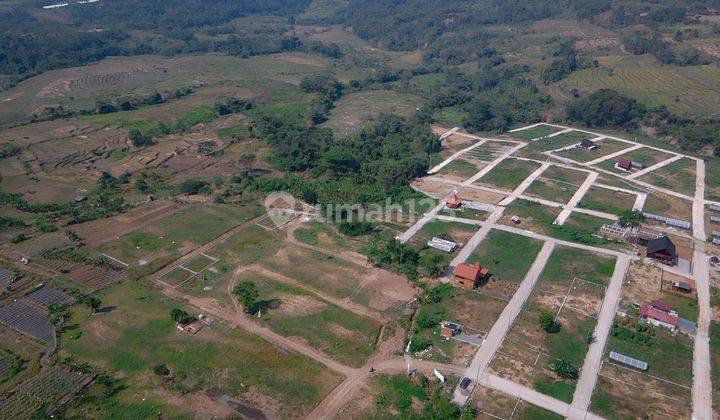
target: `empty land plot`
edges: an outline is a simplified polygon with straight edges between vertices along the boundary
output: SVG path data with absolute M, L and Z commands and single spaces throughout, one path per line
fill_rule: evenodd
M 287 245 L 271 258 L 263 259 L 260 264 L 274 271 L 295 279 L 316 289 L 324 291 L 336 297 L 345 298 L 351 295 L 358 285 L 363 277 L 368 274 L 367 268 L 312 250 L 293 245 Z
M 438 173 L 438 175 L 461 181 L 464 181 L 477 173 L 486 165 L 481 162 L 471 161 L 461 157 L 454 160 L 442 168 Z
M 81 385 L 86 376 L 58 364 L 46 368 L 14 389 L 12 394 L 0 397 L 0 404 L 3 408 L 1 417 L 5 419 L 20 418 L 30 418 L 40 410 L 45 410 L 52 406 L 64 395 L 73 389 Z
M 475 139 L 469 138 L 458 134 L 454 134 L 444 138 L 441 142 L 440 156 L 443 160 L 462 150 L 473 145 L 480 141 Z
M 484 416 L 490 416 L 494 418 L 505 419 L 510 419 L 515 411 L 518 400 L 515 398 L 494 389 L 478 386 L 473 393 L 471 402 L 478 412 L 479 418 L 487 418 Z
M 628 370 L 615 366 L 609 366 L 608 360 L 606 359 L 597 381 L 591 400 L 590 411 L 606 418 L 615 420 L 633 418 L 642 413 L 650 418 L 691 418 L 689 391 L 683 388 L 669 385 L 647 377 L 638 372 Z
M 517 187 L 534 171 L 541 166 L 536 162 L 514 159 L 505 159 L 477 181 L 474 183 L 507 190 L 513 190 Z
M 266 260 L 279 251 L 285 242 L 285 237 L 286 233 L 282 231 L 268 231 L 254 224 L 251 224 L 244 227 L 224 242 L 212 248 L 208 253 L 216 257 L 229 264 L 250 264 Z
M 174 269 L 157 279 L 173 287 L 177 286 L 183 283 L 191 278 L 194 274 L 191 272 L 180 267 L 175 267 Z
M 538 281 L 536 288 L 544 289 L 556 294 L 567 294 L 571 285 L 575 283 L 574 287 L 582 291 L 586 288 L 580 285 L 583 281 L 603 286 L 607 284 L 614 270 L 615 258 L 575 248 L 563 247 L 555 247 Z M 579 306 L 579 309 L 587 310 L 592 309 L 592 304 L 585 307 Z M 603 298 L 604 288 L 599 290 L 599 299 Z M 570 295 L 576 295 L 570 290 Z
M 559 156 L 571 159 L 575 161 L 584 163 L 619 151 L 633 146 L 631 144 L 607 138 L 606 138 L 596 142 L 595 143 L 597 147 L 591 150 L 584 150 L 576 147 L 571 149 L 561 151 L 556 153 Z
M 720 202 L 720 159 L 710 159 L 705 161 L 706 167 L 706 176 L 705 180 L 706 184 L 705 195 L 707 199 L 715 200 Z
M 72 306 L 72 319 L 83 333 L 79 338 L 61 340 L 61 352 L 75 357 L 78 362 L 87 362 L 94 366 L 102 366 L 110 372 L 122 371 L 128 386 L 105 400 L 108 410 L 119 414 L 136 413 L 140 417 L 148 417 L 160 411 L 174 417 L 183 417 L 195 411 L 192 401 L 202 401 L 203 389 L 209 386 L 263 411 L 270 417 L 289 417 L 306 414 L 332 389 L 340 382 L 341 376 L 314 361 L 277 347 L 240 329 L 232 329 L 222 322 L 217 321 L 194 336 L 177 330 L 174 322 L 168 315 L 173 308 L 180 307 L 192 313 L 191 309 L 156 292 L 154 288 L 137 282 L 127 282 L 106 291 L 102 298 L 104 304 L 117 308 L 101 317 L 90 314 L 86 307 Z M 172 372 L 184 372 L 183 382 L 200 391 L 170 388 L 157 395 L 155 391 L 163 380 L 152 373 L 154 366 L 163 363 Z M 74 329 L 64 334 L 76 334 Z
M 677 197 L 665 194 L 655 191 L 656 192 L 649 193 L 643 208 L 643 212 L 670 217 L 673 218 L 686 221 L 691 221 L 692 217 L 692 205 L 691 201 L 682 199 Z
M 531 404 L 525 401 L 519 401 L 515 413 L 512 417 L 512 419 L 523 420 L 562 420 L 563 417 L 553 412 Z
M 0 309 L 0 323 L 28 336 L 32 337 L 44 343 L 49 343 L 55 340 L 55 331 L 46 314 L 35 308 L 20 301 L 14 301 Z
M 521 199 L 516 199 L 508 206 L 499 222 L 506 225 L 514 225 L 511 218 L 516 215 L 520 217 L 521 221 L 519 226 L 524 229 L 530 230 L 534 232 L 545 234 L 549 234 L 553 228 L 552 224 L 562 210 L 559 208 L 548 206 L 532 201 Z
M 410 243 L 417 246 L 421 247 L 434 237 L 436 237 L 454 242 L 459 245 L 463 244 L 478 230 L 478 226 L 457 222 L 453 222 L 435 219 L 428 222 L 411 238 Z
M 445 216 L 456 217 L 475 220 L 481 221 L 486 219 L 488 215 L 488 212 L 480 210 L 473 209 L 465 207 L 462 207 L 458 209 L 452 209 L 444 208 L 437 213 L 438 215 Z
M 542 242 L 523 236 L 501 231 L 492 230 L 468 258 L 468 262 L 478 262 L 484 267 L 488 268 L 492 277 L 513 282 L 521 282 L 542 246 Z
M 571 131 L 559 135 L 532 142 L 525 147 L 517 151 L 515 155 L 542 159 L 543 157 L 542 152 L 559 149 L 565 147 L 578 143 L 584 138 L 589 138 L 593 136 L 581 131 Z
M 485 162 L 493 161 L 494 160 L 505 153 L 517 144 L 503 141 L 488 140 L 488 141 L 472 150 L 468 152 L 465 156 L 470 157 Z
M 578 205 L 578 207 L 604 212 L 616 215 L 633 208 L 637 195 L 595 186 L 592 186 L 582 198 Z
M 523 130 L 510 133 L 512 137 L 514 137 L 525 140 L 542 137 L 563 130 L 562 128 L 555 127 L 547 125 L 542 124 L 535 127 Z
M 552 364 L 559 359 L 565 360 L 577 368 L 581 367 L 589 345 L 586 337 L 592 333 L 596 322 L 594 318 L 571 310 L 563 306 L 564 296 L 550 293 L 536 289 L 528 299 L 507 335 L 500 350 L 501 353 L 524 365 L 515 374 L 510 366 L 502 366 L 507 360 L 499 359 L 498 374 L 519 380 L 541 392 L 567 402 L 571 401 L 575 386 L 573 381 L 565 380 L 553 373 Z M 560 328 L 553 332 L 546 332 L 539 325 L 538 319 L 543 310 L 555 315 Z
M 329 224 L 316 221 L 302 224 L 292 232 L 294 239 L 303 243 L 324 248 L 334 252 L 339 249 L 345 250 L 356 251 L 362 246 L 361 242 L 352 238 L 339 234 L 334 227 Z
M 300 289 L 252 272 L 244 272 L 239 281 L 248 280 L 254 282 L 261 297 L 257 304 L 261 312 L 261 316 L 254 319 L 281 334 L 290 337 L 299 337 L 310 345 L 324 352 L 334 359 L 356 367 L 362 366 L 375 349 L 375 345 L 380 329 L 380 324 L 376 321 L 341 308 Z
M 666 188 L 670 190 L 682 193 L 689 196 L 693 196 L 695 191 L 696 179 L 696 161 L 689 158 L 682 158 L 678 160 L 640 177 L 639 179 L 659 187 Z
M 329 119 L 321 126 L 331 128 L 336 134 L 343 135 L 351 134 L 360 129 L 363 123 L 371 120 L 383 113 L 391 112 L 406 116 L 410 114 L 419 99 L 415 96 L 386 90 L 376 90 L 351 93 L 343 96 L 338 100 L 330 113 Z
M 540 177 L 534 181 L 526 191 L 527 195 L 536 197 L 565 204 L 569 201 L 580 186 L 588 176 L 587 172 L 573 170 L 554 166 L 549 167 L 551 168 L 546 169 Z
M 183 265 L 186 268 L 196 272 L 200 272 L 206 269 L 215 264 L 216 260 L 210 258 L 203 255 L 199 255 Z

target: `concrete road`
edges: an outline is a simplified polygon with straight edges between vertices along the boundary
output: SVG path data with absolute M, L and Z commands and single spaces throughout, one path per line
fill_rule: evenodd
M 470 378 L 477 384 L 494 355 L 502 343 L 513 322 L 521 310 L 532 290 L 555 246 L 555 241 L 546 241 L 536 257 L 528 272 L 513 296 L 491 328 L 483 344 L 478 350 L 463 376 Z M 459 387 L 456 387 L 453 398 L 458 405 L 464 405 L 469 398 L 460 391 Z
M 622 256 L 617 258 L 614 271 L 604 297 L 594 332 L 595 341 L 591 344 L 585 358 L 579 379 L 577 383 L 571 406 L 569 418 L 574 419 L 582 419 L 587 412 L 600 368 L 606 342 L 614 320 L 616 310 L 620 300 L 622 285 L 631 260 L 629 256 Z
M 572 212 L 583 197 L 598 177 L 598 172 L 592 172 L 588 174 L 585 180 L 574 194 L 570 200 L 565 206 L 556 219 L 553 223 L 559 225 L 563 225 Z
M 551 163 L 544 163 L 532 173 L 517 187 L 513 190 L 511 194 L 500 202 L 499 205 L 506 206 L 513 202 L 516 199 L 540 176 L 543 172 L 551 166 Z
M 408 241 L 413 236 L 428 222 L 436 217 L 437 213 L 445 207 L 445 202 L 443 198 L 439 204 L 427 213 L 411 227 L 406 231 L 400 235 L 395 238 L 404 243 Z
M 589 166 L 595 165 L 602 162 L 622 155 L 644 147 L 643 145 L 638 144 L 614 153 L 609 154 L 584 163 Z M 602 145 L 599 146 L 602 147 Z
M 468 241 L 464 247 L 460 250 L 456 256 L 450 263 L 450 267 L 455 267 L 459 264 L 465 262 L 479 244 L 487 235 L 492 228 L 502 215 L 505 209 L 504 207 L 496 207 L 494 211 L 490 213 L 490 214 L 482 226 Z
M 626 177 L 628 179 L 635 179 L 660 168 L 683 158 L 683 155 L 677 155 L 665 160 L 660 162 L 656 164 L 639 171 L 631 174 Z

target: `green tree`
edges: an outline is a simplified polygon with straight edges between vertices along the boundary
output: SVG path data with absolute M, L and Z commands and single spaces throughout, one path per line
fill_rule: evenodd
M 557 359 L 553 364 L 552 368 L 554 373 L 558 376 L 564 379 L 577 380 L 579 375 L 579 369 L 571 364 L 570 362 L 564 359 Z
M 176 322 L 181 324 L 185 324 L 189 322 L 192 318 L 185 310 L 178 308 L 173 308 L 171 311 L 170 316 L 172 320 Z
M 560 325 L 555 319 L 553 313 L 543 308 L 539 314 L 537 322 L 541 329 L 548 333 L 557 333 L 560 329 Z
M 637 210 L 628 210 L 630 211 L 625 211 L 619 214 L 619 224 L 623 227 L 636 227 L 640 225 L 644 218 L 643 213 Z
M 245 280 L 237 284 L 234 289 L 233 292 L 240 300 L 244 307 L 248 308 L 252 308 L 256 304 L 259 297 L 259 293 L 256 288 L 254 282 L 249 280 Z

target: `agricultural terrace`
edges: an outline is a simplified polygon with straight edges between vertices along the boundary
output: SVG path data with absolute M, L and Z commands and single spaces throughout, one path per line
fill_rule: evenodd
M 217 321 L 194 336 L 176 329 L 169 312 L 180 304 L 163 296 L 148 287 L 136 282 L 127 282 L 107 289 L 100 297 L 104 304 L 116 308 L 101 317 L 93 316 L 83 307 L 72 307 L 72 317 L 79 327 L 62 334 L 60 353 L 112 372 L 122 372 L 128 386 L 112 397 L 103 400 L 101 407 L 105 412 L 142 417 L 151 416 L 160 411 L 175 416 L 181 416 L 197 410 L 199 404 L 206 400 L 204 390 L 215 387 L 223 394 L 231 396 L 258 408 L 271 415 L 286 416 L 309 412 L 322 397 L 339 382 L 340 376 L 315 362 L 293 353 L 286 352 L 240 329 L 231 329 Z M 197 390 L 181 394 L 171 388 L 162 396 L 154 392 L 166 378 L 153 374 L 153 366 L 165 363 L 180 388 Z M 82 414 L 86 408 L 82 403 L 67 414 Z

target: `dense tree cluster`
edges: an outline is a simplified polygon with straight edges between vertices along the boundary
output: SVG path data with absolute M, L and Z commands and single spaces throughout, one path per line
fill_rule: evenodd
M 573 101 L 567 105 L 566 110 L 567 116 L 570 120 L 578 122 L 588 127 L 609 128 L 633 128 L 637 126 L 639 120 L 644 117 L 647 111 L 645 107 L 633 99 L 621 95 L 616 91 L 609 89 L 601 89 L 585 97 Z

